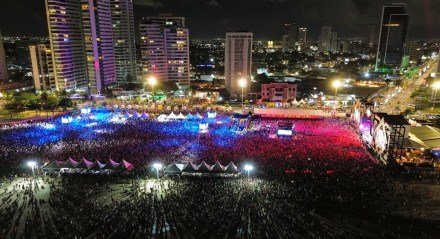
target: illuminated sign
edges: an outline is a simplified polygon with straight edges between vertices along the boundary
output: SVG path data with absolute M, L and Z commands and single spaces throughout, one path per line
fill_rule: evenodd
M 292 130 L 280 129 L 277 130 L 277 135 L 282 136 L 292 136 L 293 133 Z

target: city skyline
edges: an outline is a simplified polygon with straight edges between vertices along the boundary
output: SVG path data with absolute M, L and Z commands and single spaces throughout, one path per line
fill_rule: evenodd
M 364 30 L 370 23 L 374 24 L 375 29 L 378 34 L 382 6 L 394 2 L 405 2 L 408 6 L 408 13 L 411 18 L 409 25 L 410 30 L 408 34 L 410 39 L 429 38 L 440 38 L 440 26 L 434 23 L 440 21 L 440 16 L 434 13 L 440 12 L 440 2 L 431 0 L 417 1 L 412 0 L 406 1 L 370 1 L 350 0 L 338 1 L 330 0 L 326 1 L 260 0 L 255 2 L 247 1 L 204 1 L 200 0 L 188 1 L 172 0 L 168 1 L 156 0 L 134 0 L 134 10 L 135 26 L 142 17 L 166 13 L 171 13 L 178 16 L 184 16 L 187 20 L 187 27 L 191 29 L 191 39 L 201 39 L 223 37 L 225 31 L 247 29 L 255 33 L 255 39 L 265 39 L 281 40 L 283 33 L 283 24 L 287 22 L 294 22 L 309 29 L 309 39 L 316 41 L 320 34 L 320 27 L 326 23 L 332 24 L 332 29 L 342 37 L 365 37 L 366 34 Z M 5 36 L 46 36 L 48 31 L 45 22 L 44 1 L 21 0 L 17 1 L 6 0 L 5 8 L 0 9 L 0 14 L 5 17 L 0 20 L 0 25 Z M 25 14 L 17 14 L 24 10 Z M 27 24 L 31 21 L 35 24 Z

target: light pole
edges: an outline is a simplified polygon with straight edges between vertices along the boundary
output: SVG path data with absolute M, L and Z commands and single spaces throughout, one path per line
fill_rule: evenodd
M 154 163 L 153 166 L 154 169 L 156 169 L 157 179 L 159 179 L 159 171 L 162 167 L 162 164 L 160 163 Z
M 246 79 L 244 78 L 243 78 L 238 81 L 238 82 L 241 87 L 242 92 L 241 97 L 242 95 L 241 99 L 242 97 L 242 109 L 244 109 L 244 87 L 246 87 L 247 83 Z
M 434 89 L 433 96 L 433 105 L 431 109 L 431 111 L 433 111 L 435 107 L 436 99 L 437 90 L 440 89 L 440 81 L 436 81 L 438 82 L 434 82 L 432 85 L 433 91 Z
M 341 87 L 342 83 L 342 82 L 338 80 L 334 80 L 332 84 L 335 89 L 335 98 L 336 100 L 337 92 L 338 88 Z
M 245 172 L 246 170 L 249 178 L 250 175 L 250 170 L 251 172 L 254 168 L 252 165 L 248 164 L 244 165 Z
M 33 161 L 30 161 L 26 164 L 31 168 L 33 177 L 34 179 L 34 168 L 36 167 L 37 163 Z
M 150 84 L 152 88 L 152 93 L 154 96 L 154 85 L 158 84 L 157 83 L 157 78 L 153 76 L 152 76 L 148 78 L 148 84 Z

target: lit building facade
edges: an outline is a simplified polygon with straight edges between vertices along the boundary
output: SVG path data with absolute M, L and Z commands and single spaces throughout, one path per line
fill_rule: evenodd
M 171 81 L 179 83 L 181 85 L 189 85 L 190 74 L 189 53 L 189 31 L 185 26 L 185 18 L 181 17 L 176 17 L 169 15 L 163 15 L 156 17 L 148 17 L 142 20 L 140 24 L 140 33 L 141 39 L 140 46 L 141 50 L 142 72 L 142 76 L 144 81 L 150 76 L 154 76 L 160 81 Z
M 297 85 L 295 84 L 283 83 L 271 83 L 269 84 L 262 84 L 261 95 L 263 101 L 278 102 L 286 102 L 295 99 L 297 94 Z
M 133 0 L 110 0 L 112 19 L 114 49 L 114 53 L 116 69 L 116 80 L 118 84 L 124 84 L 137 81 L 137 70 L 135 36 L 133 4 Z
M 32 67 L 32 72 L 35 89 L 37 92 L 42 91 L 56 91 L 56 81 L 55 81 L 53 65 L 52 60 L 52 53 L 50 45 L 42 44 L 29 45 L 30 56 Z
M 326 24 L 321 29 L 320 42 L 319 47 L 320 51 L 324 52 L 325 51 L 331 51 L 332 43 L 332 31 L 331 26 L 330 26 Z
M 56 89 L 59 90 L 71 90 L 77 87 L 87 87 L 87 76 L 85 56 L 85 50 L 83 38 L 81 15 L 81 2 L 78 0 L 46 0 L 46 7 L 48 27 L 52 54 L 52 59 Z
M 298 29 L 298 43 L 303 44 L 301 45 L 306 45 L 307 43 L 307 35 L 308 29 L 304 27 L 302 27 Z
M 295 48 L 295 44 L 297 39 L 298 32 L 298 28 L 296 24 L 294 23 L 285 23 L 284 26 L 284 34 L 282 38 L 282 50 L 285 51 L 292 50 Z
M 241 32 L 226 32 L 225 53 L 225 59 L 224 63 L 225 69 L 225 81 L 226 89 L 233 95 L 237 95 L 241 94 L 241 88 L 238 83 L 239 79 L 244 78 L 250 81 L 251 72 L 252 66 L 252 48 L 253 36 L 252 32 L 245 31 Z
M 382 18 L 380 30 L 376 61 L 376 71 L 389 70 L 397 70 L 401 65 L 404 52 L 404 46 L 406 41 L 408 29 L 409 16 L 406 12 L 406 4 L 391 4 L 391 5 L 383 7 Z
M 109 86 L 116 83 L 116 71 L 113 47 L 113 39 L 111 15 L 110 0 L 82 0 L 81 11 L 82 9 L 82 20 L 84 39 L 84 43 L 86 55 L 86 62 L 88 82 L 89 89 L 91 93 L 101 93 L 105 87 Z

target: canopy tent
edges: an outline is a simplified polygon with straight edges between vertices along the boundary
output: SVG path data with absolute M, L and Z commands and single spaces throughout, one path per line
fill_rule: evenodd
M 106 165 L 107 164 L 103 164 L 101 163 L 97 160 L 96 159 L 95 164 L 94 164 L 88 169 L 94 171 L 99 171 L 103 169 Z
M 172 120 L 174 120 L 178 117 L 173 113 L 175 112 L 171 112 L 170 115 L 167 116 L 167 119 Z
M 133 117 L 134 119 L 138 119 L 140 116 L 141 115 L 137 112 L 134 112 Z
M 124 160 L 122 160 L 122 162 L 115 168 L 116 170 L 129 171 L 133 170 L 134 168 L 133 164 L 130 163 Z
M 197 166 L 190 162 L 188 162 L 184 167 L 182 171 L 182 172 L 191 173 L 196 173 L 197 171 Z
M 89 169 L 93 164 L 93 162 L 89 161 L 84 158 L 76 165 L 75 169 L 76 168 L 83 169 Z
M 294 105 L 298 105 L 299 103 L 296 98 L 292 101 L 293 106 Z
M 111 159 L 110 159 L 108 163 L 101 169 L 106 170 L 113 170 L 117 169 L 120 164 L 115 162 Z
M 194 120 L 196 118 L 193 114 L 189 113 L 186 117 L 187 120 Z
M 63 161 L 61 161 L 55 160 L 51 162 L 42 168 L 44 169 L 42 170 L 58 170 L 64 167 L 62 166 L 67 162 Z
M 149 117 L 147 113 L 143 112 L 140 117 L 142 119 L 148 119 L 148 117 Z
M 125 115 L 125 119 L 126 117 L 127 119 L 133 116 L 127 112 Z
M 183 115 L 181 111 L 180 114 L 175 118 L 182 120 L 186 119 L 186 116 Z
M 212 166 L 211 172 L 214 173 L 224 173 L 225 169 L 225 167 L 223 166 L 217 161 L 214 166 Z
M 75 168 L 78 164 L 79 163 L 71 158 L 69 158 L 63 166 L 62 164 L 62 168 L 67 168 L 71 169 Z
M 157 120 L 160 122 L 165 122 L 167 118 L 168 117 L 164 114 L 160 114 L 162 115 L 158 116 Z
M 168 174 L 178 174 L 182 172 L 182 170 L 176 165 L 178 164 L 171 164 L 167 166 L 165 170 L 165 173 Z
M 197 118 L 195 119 L 203 119 L 203 116 L 198 113 L 197 113 L 195 117 Z
M 226 173 L 237 174 L 239 173 L 239 171 L 236 165 L 232 162 L 230 162 L 227 166 L 224 172 Z
M 211 171 L 212 166 L 211 166 L 207 164 L 205 164 L 207 163 L 203 161 L 198 167 L 198 172 L 203 173 L 210 173 Z
M 208 118 L 216 118 L 217 114 L 216 112 L 208 112 Z

